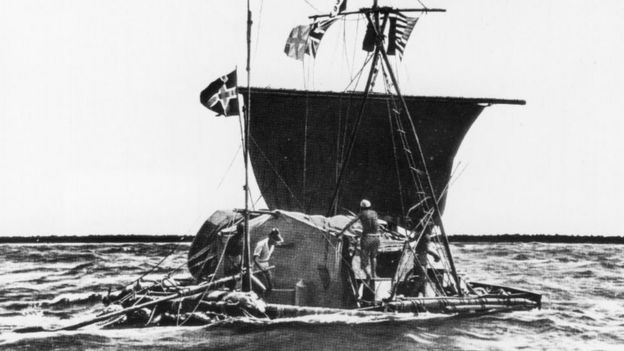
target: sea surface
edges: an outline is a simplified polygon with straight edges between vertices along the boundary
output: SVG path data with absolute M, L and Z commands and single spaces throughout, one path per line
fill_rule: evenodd
M 61 326 L 92 317 L 101 307 L 100 297 L 110 288 L 124 287 L 146 272 L 153 269 L 149 276 L 158 277 L 179 266 L 183 274 L 188 244 L 105 243 L 101 244 L 0 244 L 0 349 L 13 350 L 317 350 L 325 349 L 354 350 L 624 350 L 624 246 L 597 244 L 495 243 L 453 244 L 452 248 L 460 274 L 470 280 L 511 286 L 542 293 L 544 302 L 541 310 L 508 313 L 466 318 L 451 317 L 427 319 L 385 320 L 317 317 L 295 321 L 264 323 L 245 320 L 213 327 L 155 327 L 139 329 L 103 330 L 92 327 L 70 332 L 40 332 L 29 334 L 18 334 L 10 331 L 17 327 L 35 326 L 50 327 Z M 168 257 L 155 269 L 163 257 Z

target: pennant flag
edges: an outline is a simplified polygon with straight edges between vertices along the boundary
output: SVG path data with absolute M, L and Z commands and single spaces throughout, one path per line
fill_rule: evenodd
M 375 45 L 376 36 L 374 28 L 371 23 L 368 23 L 367 28 L 363 42 L 362 46 L 362 50 L 370 52 L 374 51 Z
M 399 58 L 402 59 L 403 53 L 408 40 L 418 19 L 418 18 L 407 17 L 400 13 L 391 14 L 390 21 L 387 55 L 395 55 L 398 51 Z
M 304 53 L 316 57 L 321 40 L 327 30 L 336 20 L 336 18 L 312 23 L 311 25 L 301 25 L 292 29 L 288 39 L 287 40 L 284 51 L 286 55 L 297 60 L 304 60 Z
M 336 2 L 329 16 L 332 17 L 334 17 L 346 10 L 347 2 L 347 0 L 336 0 Z
M 202 91 L 200 95 L 200 101 L 204 106 L 220 115 L 229 116 L 240 115 L 237 90 L 237 78 L 236 69 L 230 73 L 221 77 L 209 84 L 207 88 Z

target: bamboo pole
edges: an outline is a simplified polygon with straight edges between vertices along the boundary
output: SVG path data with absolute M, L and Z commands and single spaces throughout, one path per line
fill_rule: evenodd
M 384 47 L 383 48 L 383 43 L 377 43 L 377 48 L 383 59 L 383 63 L 385 64 L 395 90 L 404 108 L 413 133 L 417 148 L 419 152 L 420 160 L 427 176 L 427 183 L 429 192 L 433 200 L 433 206 L 435 210 L 434 217 L 436 223 L 439 227 L 442 234 L 444 247 L 446 252 L 453 277 L 455 281 L 459 296 L 462 296 L 460 281 L 457 274 L 453 258 L 450 249 L 450 247 L 443 224 L 439 207 L 436 199 L 437 199 L 429 173 L 426 160 L 424 156 L 422 147 L 413 121 L 406 102 L 401 92 L 393 70 Z M 367 16 L 368 23 L 372 24 L 377 32 L 378 27 L 374 25 L 369 16 Z M 377 36 L 381 35 L 378 31 Z
M 421 312 L 425 311 L 433 313 L 445 313 L 475 311 L 475 312 L 499 309 L 531 309 L 539 307 L 537 302 L 523 297 L 491 297 L 484 296 L 482 297 L 454 297 L 421 299 L 419 298 L 388 302 L 385 307 L 392 311 L 401 312 Z
M 330 206 L 326 215 L 328 217 L 336 214 L 338 202 L 339 191 L 344 179 L 349 162 L 352 154 L 359 129 L 363 116 L 365 107 L 374 83 L 373 79 L 376 77 L 375 71 L 377 67 L 379 59 L 379 54 L 377 44 L 375 48 L 373 59 L 366 84 L 363 98 L 355 125 L 351 133 L 346 156 L 341 166 L 339 175 L 331 199 Z M 386 14 L 382 27 L 382 32 L 387 23 L 388 17 Z M 377 41 L 378 37 L 374 40 Z
M 339 14 L 338 16 L 343 16 L 363 14 L 373 13 L 378 12 L 385 13 L 408 12 L 418 12 L 422 13 L 437 12 L 446 12 L 446 9 L 434 8 L 418 8 L 400 9 L 396 9 L 389 7 L 379 7 L 375 8 L 375 6 L 371 8 L 363 8 L 356 11 L 346 11 Z M 329 14 L 321 14 L 317 15 L 312 15 L 307 17 L 314 20 L 320 18 L 326 18 L 332 16 Z
M 98 322 L 103 321 L 144 308 L 153 306 L 161 303 L 179 298 L 193 295 L 209 289 L 217 287 L 233 280 L 237 280 L 242 279 L 244 273 L 242 272 L 237 274 L 219 279 L 211 282 L 207 282 L 190 288 L 183 289 L 176 293 L 151 301 L 136 305 L 117 311 L 98 316 L 88 320 L 72 324 L 62 327 L 47 329 L 40 327 L 29 327 L 14 329 L 13 332 L 18 333 L 43 332 L 51 332 L 69 330 L 75 330 Z M 274 269 L 274 266 L 271 266 L 267 269 Z
M 244 227 L 244 234 L 243 263 L 246 272 L 242 282 L 242 291 L 251 291 L 252 283 L 251 274 L 251 258 L 249 226 L 249 151 L 250 121 L 251 114 L 250 97 L 250 66 L 252 13 L 250 9 L 250 0 L 247 0 L 247 63 L 246 67 L 247 75 L 247 99 L 245 107 L 245 122 L 244 137 L 245 141 L 244 150 L 245 182 L 244 188 L 245 196 Z
M 42 327 L 30 327 L 14 329 L 13 332 L 20 333 L 38 332 L 45 331 L 51 332 L 69 330 L 75 330 L 85 326 L 89 325 L 135 311 L 146 307 L 150 307 L 155 305 L 181 297 L 192 295 L 208 289 L 213 288 L 231 281 L 241 279 L 242 273 L 240 273 L 235 275 L 223 278 L 210 282 L 203 283 L 192 288 L 184 289 L 176 293 L 158 299 L 133 306 L 117 311 L 98 316 L 94 318 L 65 326 L 51 329 L 46 329 Z

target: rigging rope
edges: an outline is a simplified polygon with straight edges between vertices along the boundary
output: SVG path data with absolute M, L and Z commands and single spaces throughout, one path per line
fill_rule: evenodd
M 258 18 L 257 31 L 255 44 L 254 51 L 254 56 L 256 56 L 260 40 L 260 32 L 262 21 L 262 17 L 264 0 L 261 0 Z
M 450 176 L 450 178 L 445 187 L 441 193 L 438 198 L 438 202 L 440 202 L 443 197 L 448 191 L 448 190 L 457 180 L 463 173 L 466 169 L 467 165 L 462 168 L 459 172 L 459 174 L 455 175 L 458 170 L 458 169 L 461 164 L 461 160 L 453 171 Z
M 416 191 L 416 199 L 422 199 L 419 203 L 426 199 L 426 194 L 418 173 L 419 171 L 416 162 L 413 158 L 410 146 L 407 138 L 406 133 L 401 121 L 401 110 L 398 105 L 392 94 L 391 85 L 388 79 L 385 67 L 382 64 L 382 72 L 384 79 L 384 84 L 388 96 L 388 100 L 393 104 L 393 112 L 395 112 L 395 117 L 397 130 L 404 152 L 407 162 L 408 170 Z M 426 201 L 424 201 L 425 210 L 428 210 L 428 205 Z M 410 211 L 416 207 L 412 206 L 410 210 Z M 408 217 L 403 220 L 408 220 Z
M 304 0 L 311 8 L 315 10 L 315 11 L 320 13 L 321 11 L 316 8 L 309 0 Z
M 343 20 L 342 23 L 342 32 L 343 50 L 345 62 L 347 66 L 351 68 L 349 73 L 351 77 L 353 74 L 353 67 L 354 65 L 349 62 L 349 59 L 347 50 L 346 29 L 346 24 L 347 22 Z
M 308 134 L 308 129 L 309 107 L 309 95 L 306 89 L 305 103 L 304 124 L 304 129 L 303 152 L 303 164 L 302 191 L 301 195 L 303 196 L 305 202 L 306 193 L 307 159 Z M 306 208 L 302 208 L 303 212 L 307 210 Z
M 385 66 L 382 65 L 382 70 L 386 91 L 394 107 L 397 130 L 407 159 L 411 177 L 416 189 L 416 198 L 422 199 L 416 205 L 412 206 L 408 212 L 408 218 L 410 212 L 422 205 L 424 206 L 424 215 L 414 227 L 414 229 L 421 228 L 420 234 L 414 239 L 422 240 L 427 231 L 436 227 L 433 221 L 434 208 L 429 205 L 424 187 L 419 175 L 419 171 L 416 166 L 416 163 L 412 156 L 404 127 L 401 122 L 401 112 L 392 94 L 391 87 L 394 85 L 389 82 Z M 441 264 L 448 270 L 450 267 L 449 259 L 446 254 L 440 254 L 439 246 L 436 250 L 438 255 L 445 258 Z M 413 262 L 421 266 L 423 272 L 427 272 L 427 268 L 431 263 L 428 257 L 425 257 L 426 262 Z M 442 282 L 440 282 L 437 276 L 434 276 L 435 282 L 442 294 L 446 294 L 443 288 Z M 431 282 L 431 278 L 425 273 L 425 280 Z M 389 114 L 390 121 L 392 126 L 391 115 Z M 439 199 L 432 199 L 437 203 Z M 440 245 L 439 239 L 436 239 Z M 418 257 L 414 251 L 415 257 Z M 395 154 L 395 162 L 396 160 L 396 152 Z M 413 250 L 410 245 L 410 249 Z
M 425 234 L 425 230 L 431 228 L 433 217 L 433 213 L 434 209 L 427 205 L 427 197 L 425 195 L 422 184 L 420 181 L 415 185 L 421 189 L 417 192 L 423 193 L 424 198 L 418 203 L 411 208 L 408 213 L 416 208 L 421 205 L 425 205 L 425 215 L 418 223 L 415 228 L 421 227 L 421 232 L 416 238 L 420 239 Z M 446 269 L 450 269 L 450 265 L 447 259 L 443 260 L 443 265 Z M 441 254 L 439 246 L 436 247 L 437 253 L 440 257 L 445 257 L 446 259 L 446 254 Z M 397 123 L 402 131 L 402 128 L 398 114 L 396 115 Z M 391 94 L 390 96 L 396 108 L 396 103 Z M 442 284 L 438 281 L 436 276 L 436 282 L 441 288 Z M 387 77 L 384 70 L 384 75 L 386 83 L 387 83 Z M 407 142 L 407 139 L 401 138 L 402 142 Z M 409 158 L 411 154 L 406 152 L 406 156 Z M 438 237 L 437 239 L 437 243 L 441 244 Z M 426 265 L 432 263 L 429 261 L 427 261 Z M 388 92 L 389 90 L 388 85 L 386 84 Z M 442 194 L 438 200 L 436 201 L 440 201 Z M 417 173 L 416 177 L 419 181 Z
M 221 186 L 226 177 L 234 163 L 235 162 L 239 152 L 241 151 L 242 147 L 242 145 L 239 145 L 229 165 L 223 175 L 216 188 L 214 189 L 216 190 L 220 189 Z
M 277 177 L 284 185 L 290 194 L 291 196 L 297 203 L 303 209 L 303 205 L 291 189 L 286 182 L 281 176 L 269 159 L 258 145 L 254 138 L 251 135 L 249 136 L 251 140 L 269 165 L 271 169 L 275 174 Z
M 393 155 L 395 163 L 395 168 L 399 190 L 399 198 L 401 206 L 401 213 L 406 213 L 405 210 L 402 183 L 400 175 L 399 162 L 396 146 L 394 131 L 392 118 L 390 106 L 389 102 L 386 99 L 386 103 L 388 111 L 388 118 L 390 130 L 390 134 L 392 143 L 393 151 Z
M 357 82 L 356 83 L 353 90 L 355 90 L 359 84 L 360 79 L 364 70 L 369 62 L 373 57 L 373 56 L 370 52 L 365 60 L 365 61 L 360 69 L 347 85 L 343 91 L 344 92 L 346 92 L 353 83 L 355 81 Z
M 191 318 L 198 308 L 209 289 L 210 288 L 206 288 L 201 295 L 198 300 L 192 311 L 182 323 L 178 324 L 179 319 L 176 319 L 176 326 L 182 326 Z M 222 251 L 222 253 L 215 269 L 214 273 L 208 283 L 212 283 L 217 275 L 217 271 L 218 271 L 223 261 L 225 254 L 227 245 L 232 237 L 228 237 Z M 182 305 L 182 301 L 179 302 L 179 307 L 183 306 Z M 178 312 L 179 315 L 179 309 Z
M 182 237 L 179 242 L 177 242 L 170 252 L 166 255 L 155 265 L 153 267 L 130 283 L 125 285 L 123 288 L 115 290 L 118 291 L 123 290 L 127 286 L 136 284 L 138 282 L 143 278 L 154 271 L 169 257 L 177 250 L 180 244 L 184 239 L 184 237 Z M 152 286 L 148 287 L 148 289 L 157 285 L 158 284 L 153 284 Z M 126 296 L 120 300 L 124 301 L 126 300 Z M 146 290 L 147 289 L 142 289 L 141 292 Z
M 362 17 L 361 16 L 357 16 L 356 20 L 356 24 L 355 37 L 358 37 L 360 32 L 360 23 L 362 19 Z M 351 62 L 355 64 L 355 60 L 356 52 L 359 52 L 356 45 L 353 45 L 352 56 Z M 353 76 L 353 72 L 351 72 L 351 76 Z
M 337 149 L 335 171 L 335 178 L 338 179 L 342 165 L 344 162 L 347 143 L 349 126 L 349 112 L 353 101 L 354 95 L 349 93 L 349 99 L 344 119 L 340 118 L 339 121 L 339 126 L 337 136 Z M 355 84 L 352 90 L 355 90 L 359 84 L 361 78 L 365 68 L 372 59 L 373 55 L 369 53 L 362 66 L 356 74 L 347 85 L 343 91 L 346 92 L 355 81 Z M 339 113 L 342 111 L 339 108 Z

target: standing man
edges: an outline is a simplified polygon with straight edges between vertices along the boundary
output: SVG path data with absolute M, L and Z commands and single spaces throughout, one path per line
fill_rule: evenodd
M 426 233 L 423 233 L 420 238 L 415 247 L 414 268 L 414 273 L 418 278 L 415 290 L 416 296 L 420 294 L 426 297 L 426 286 L 428 279 L 428 270 L 429 264 L 428 255 L 430 255 L 434 258 L 435 262 L 439 262 L 441 258 L 435 251 L 430 249 L 429 245 L 430 241 L 430 234 Z
M 376 269 L 377 263 L 376 258 L 380 243 L 379 225 L 377 212 L 372 209 L 370 201 L 363 199 L 360 203 L 360 211 L 359 215 L 349 222 L 337 236 L 340 236 L 352 225 L 359 220 L 362 226 L 362 231 L 360 243 L 361 250 L 360 255 L 360 263 L 361 269 L 366 273 L 368 281 L 369 280 L 376 277 Z M 369 267 L 369 261 L 371 262 Z
M 267 237 L 257 243 L 253 253 L 253 259 L 256 267 L 263 271 L 259 274 L 263 277 L 263 279 L 266 286 L 265 297 L 272 291 L 272 275 L 269 269 L 269 261 L 270 259 L 276 244 L 283 242 L 283 239 L 280 234 L 279 229 L 273 228 L 267 236 Z

